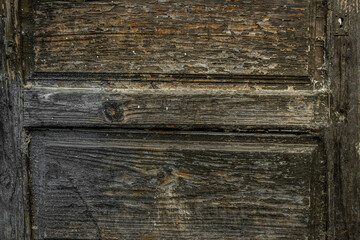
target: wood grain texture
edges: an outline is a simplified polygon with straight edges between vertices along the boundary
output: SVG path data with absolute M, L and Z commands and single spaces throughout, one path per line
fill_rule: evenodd
M 25 159 L 26 146 L 25 145 L 25 136 L 22 125 L 22 86 L 20 41 L 19 28 L 19 6 L 18 1 L 8 0 L 0 1 L 0 240 L 22 240 L 29 239 L 29 218 L 26 197 L 26 182 Z
M 328 153 L 329 165 L 328 169 L 329 195 L 329 222 L 328 235 L 330 239 L 349 240 L 355 240 L 360 239 L 360 177 L 359 124 L 360 118 L 359 111 L 360 53 L 360 7 L 358 0 L 349 1 L 339 0 L 331 0 L 330 7 L 328 36 L 329 62 L 328 68 L 331 81 L 332 100 L 331 107 L 332 124 L 327 133 Z
M 109 90 L 89 88 L 84 89 L 78 88 L 28 88 L 24 94 L 25 108 L 24 119 L 26 126 L 133 126 L 144 127 L 148 126 L 159 127 L 200 127 L 237 128 L 255 127 L 274 128 L 302 128 L 317 129 L 327 125 L 327 95 L 320 92 L 316 94 L 312 91 L 249 91 L 182 89 L 178 90 L 170 89 L 135 90 L 131 89 L 109 89 Z
M 169 1 L 137 0 L 115 1 L 106 0 L 98 1 L 74 1 L 34 0 L 33 28 L 34 64 L 34 72 L 105 72 L 138 73 L 181 73 L 192 74 L 201 73 L 206 74 L 223 73 L 227 74 L 284 75 L 308 76 L 310 58 L 313 58 L 313 35 L 310 31 L 310 24 L 313 20 L 312 1 L 308 0 L 299 1 L 287 0 L 248 1 L 244 0 L 234 1 L 207 1 L 203 0 Z
M 249 239 L 324 239 L 324 216 L 314 212 L 324 213 L 324 165 L 317 140 L 310 136 L 286 136 L 276 135 L 264 136 L 216 133 L 183 132 L 109 131 L 90 130 L 58 131 L 33 131 L 30 148 L 34 201 L 34 226 L 36 239 Z

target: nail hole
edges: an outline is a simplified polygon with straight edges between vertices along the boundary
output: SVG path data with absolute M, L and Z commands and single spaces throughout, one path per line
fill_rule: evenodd
M 343 26 L 344 18 L 340 17 L 338 18 L 339 28 L 342 28 Z

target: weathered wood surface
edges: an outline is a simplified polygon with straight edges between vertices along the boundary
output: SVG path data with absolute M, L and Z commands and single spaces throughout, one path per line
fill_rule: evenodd
M 32 189 L 34 200 L 34 231 L 36 239 L 237 239 L 324 239 L 325 163 L 317 140 L 310 136 L 282 135 L 266 135 L 184 132 L 108 131 L 75 130 L 71 131 L 57 130 L 31 132 L 32 140 L 30 146 Z
M 25 90 L 24 97 L 25 105 L 24 120 L 26 126 L 133 126 L 144 127 L 148 126 L 165 127 L 190 127 L 247 128 L 259 127 L 268 128 L 301 128 L 316 129 L 326 126 L 328 118 L 327 107 L 328 96 L 321 92 L 317 93 L 310 91 L 249 91 L 182 89 L 149 89 L 145 90 L 123 89 L 110 89 L 106 90 L 98 88 L 30 88 Z
M 328 157 L 329 214 L 328 233 L 329 239 L 350 240 L 360 239 L 360 165 L 359 124 L 360 118 L 359 111 L 360 53 L 360 2 L 357 0 L 348 1 L 344 0 L 332 0 L 330 3 L 328 37 L 329 63 L 328 67 L 331 84 L 332 99 L 331 106 L 331 117 L 333 123 L 327 132 L 326 141 L 328 145 L 328 149 L 327 153 Z
M 9 240 L 28 239 L 29 235 L 29 218 L 26 197 L 26 176 L 25 167 L 25 135 L 22 126 L 22 94 L 21 85 L 22 79 L 20 63 L 21 59 L 19 29 L 19 6 L 17 1 L 9 0 L 0 1 L 0 240 Z
M 28 237 L 31 223 L 36 238 L 85 239 L 193 239 L 197 237 L 205 239 L 280 239 L 322 239 L 326 228 L 326 239 L 360 240 L 359 77 L 360 35 L 359 0 L 331 0 L 326 14 L 326 2 L 318 0 L 222 1 L 139 1 L 56 1 L 28 0 L 18 7 L 18 1 L 1 1 L 0 44 L 1 65 L 0 124 L 0 239 L 23 239 Z M 251 135 L 200 133 L 168 133 L 77 131 L 34 130 L 30 164 L 34 185 L 29 185 L 34 192 L 35 211 L 31 213 L 33 224 L 28 219 L 32 205 L 27 206 L 23 188 L 27 184 L 27 174 L 24 170 L 24 136 L 21 111 L 22 101 L 21 81 L 22 69 L 29 75 L 28 89 L 24 90 L 25 122 L 27 127 L 82 127 L 188 128 L 262 131 L 268 129 L 325 132 L 323 140 L 327 147 L 327 199 L 328 215 L 325 216 L 323 195 L 324 183 L 323 153 L 318 140 L 291 135 L 287 136 L 263 135 L 257 138 Z M 20 20 L 18 15 L 20 8 L 25 16 Z M 325 93 L 328 86 L 331 91 L 331 98 Z M 328 29 L 323 28 L 327 15 Z M 328 126 L 329 116 L 334 125 Z
M 200 73 L 211 74 L 215 73 L 238 74 L 308 76 L 309 64 L 313 62 L 313 33 L 314 1 L 307 0 L 299 1 L 289 0 L 221 1 L 190 0 L 178 1 L 129 0 L 123 1 L 64 1 L 43 0 L 34 2 L 33 26 L 34 66 L 34 72 L 109 72 L 142 73 Z

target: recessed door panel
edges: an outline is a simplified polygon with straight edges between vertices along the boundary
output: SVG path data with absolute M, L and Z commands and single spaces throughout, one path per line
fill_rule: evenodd
M 310 136 L 298 137 L 294 136 L 239 134 L 184 132 L 167 133 L 163 132 L 129 131 L 77 131 L 36 131 L 32 133 L 31 154 L 31 168 L 35 232 L 38 239 L 205 239 L 279 239 L 283 238 L 304 239 L 321 236 L 323 232 L 324 188 L 324 162 L 321 158 L 321 150 L 316 139 Z
M 105 1 L 37 1 L 34 7 L 34 30 L 35 72 L 99 72 L 144 73 L 223 74 L 272 75 L 284 75 L 307 76 L 312 56 L 312 34 L 313 1 L 274 0 L 262 1 L 207 1 L 203 0 L 189 1 L 155 1 L 149 0 Z

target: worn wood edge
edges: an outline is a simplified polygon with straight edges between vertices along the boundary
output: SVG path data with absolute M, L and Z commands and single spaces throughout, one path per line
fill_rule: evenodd
M 0 56 L 1 60 L 0 71 L 0 158 L 1 165 L 0 172 L 0 239 L 8 240 L 19 239 L 31 239 L 30 222 L 30 216 L 27 191 L 28 184 L 27 180 L 26 157 L 27 149 L 26 134 L 23 127 L 23 110 L 22 79 L 21 55 L 22 47 L 21 43 L 20 8 L 19 2 L 15 0 L 1 0 L 0 5 Z
M 148 89 L 144 90 L 124 89 L 78 88 L 53 88 L 31 87 L 24 90 L 24 101 L 25 107 L 24 116 L 25 126 L 30 127 L 48 126 L 57 127 L 75 127 L 79 126 L 88 127 L 108 126 L 164 128 L 212 128 L 221 127 L 230 129 L 245 128 L 288 128 L 319 129 L 327 126 L 327 102 L 328 98 L 326 92 L 302 91 L 250 91 L 193 89 L 189 90 L 165 89 Z M 225 114 L 218 111 L 214 112 L 214 105 L 223 104 L 224 111 L 231 111 Z M 252 108 L 257 108 L 267 113 L 260 118 Z M 272 110 L 273 106 L 278 109 L 283 104 L 282 110 Z M 193 102 L 194 98 L 201 99 L 198 103 Z M 274 120 L 270 121 L 272 113 Z
M 198 82 L 220 82 L 218 83 L 227 82 L 267 82 L 268 84 L 272 84 L 275 79 L 279 82 L 289 82 L 295 84 L 307 84 L 311 82 L 308 76 L 265 75 L 250 75 L 228 74 L 184 74 L 144 73 L 109 73 L 93 72 L 95 73 L 87 72 L 35 72 L 26 78 L 31 81 L 60 80 L 79 81 L 86 81 L 98 79 L 102 80 L 119 81 L 123 80 L 140 81 L 175 81 Z
M 29 134 L 34 133 L 44 136 L 48 136 L 53 139 L 53 142 L 61 142 L 61 138 L 56 140 L 53 137 L 59 134 L 68 134 L 75 133 L 81 136 L 85 136 L 89 132 L 111 139 L 131 134 L 142 134 L 145 136 L 148 134 L 156 135 L 163 139 L 163 137 L 170 138 L 176 136 L 181 136 L 185 135 L 201 139 L 201 137 L 205 137 L 205 139 L 210 141 L 213 139 L 224 141 L 229 138 L 242 138 L 244 143 L 249 142 L 259 142 L 271 140 L 276 143 L 290 143 L 300 142 L 303 144 L 307 144 L 312 145 L 317 144 L 318 139 L 322 140 L 323 134 L 321 134 L 317 131 L 306 132 L 288 131 L 266 131 L 259 129 L 256 131 L 214 131 L 192 130 L 156 129 L 114 128 L 88 128 L 84 127 L 68 128 L 55 127 L 53 128 L 33 127 L 35 128 L 27 128 L 31 130 Z
M 325 145 L 323 141 L 323 137 L 319 137 L 318 146 L 317 151 L 313 151 L 313 160 L 311 168 L 313 173 L 311 177 L 311 199 L 313 199 L 311 207 L 311 220 L 309 223 L 309 227 L 311 234 L 313 240 L 323 239 L 327 239 L 327 235 L 328 217 L 327 210 L 328 206 L 327 199 L 327 180 L 326 176 L 327 164 L 327 160 L 325 152 Z
M 125 129 L 91 129 L 85 130 L 81 128 L 67 129 L 56 129 L 52 128 L 47 130 L 41 128 L 32 130 L 30 135 L 33 135 L 44 140 L 44 144 L 48 147 L 60 146 L 61 147 L 75 147 L 90 148 L 101 147 L 98 142 L 107 142 L 103 147 L 115 147 L 121 149 L 155 149 L 159 150 L 172 149 L 177 149 L 175 145 L 181 145 L 181 149 L 188 150 L 199 150 L 197 146 L 209 147 L 209 150 L 231 152 L 258 152 L 281 153 L 301 153 L 312 154 L 319 146 L 319 138 L 311 134 L 298 135 L 294 134 L 254 134 L 230 132 L 232 133 L 220 132 L 198 131 L 165 131 L 147 130 Z M 193 147 L 194 140 L 198 145 Z M 138 145 L 146 141 L 146 145 Z M 78 137 L 84 141 L 77 141 Z M 237 146 L 233 149 L 231 146 Z M 123 140 L 120 144 L 119 140 Z
M 328 80 L 326 77 L 326 64 L 324 60 L 326 55 L 326 21 L 327 21 L 326 17 L 328 9 L 327 2 L 322 0 L 313 0 L 310 7 L 312 12 L 311 16 L 310 27 L 311 39 L 309 47 L 310 47 L 308 76 L 311 80 L 314 89 L 327 89 L 329 84 Z
M 290 89 L 299 90 L 311 90 L 315 87 L 308 76 L 289 76 L 255 75 L 211 74 L 171 74 L 149 73 L 138 74 L 116 73 L 49 73 L 45 72 L 41 73 L 36 72 L 27 78 L 27 85 L 31 85 L 37 87 L 89 87 L 99 88 L 104 87 L 108 88 L 151 89 L 179 89 L 183 88 L 194 89 L 214 89 L 259 90 L 286 90 Z

